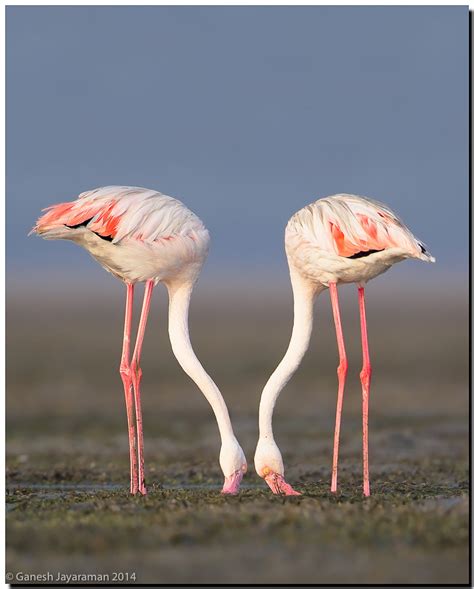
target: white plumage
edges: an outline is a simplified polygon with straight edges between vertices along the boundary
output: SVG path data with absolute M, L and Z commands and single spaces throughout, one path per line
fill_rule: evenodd
M 363 366 L 360 374 L 362 387 L 364 495 L 370 495 L 368 461 L 368 406 L 371 371 L 368 346 L 365 311 L 365 283 L 388 269 L 395 263 L 407 258 L 413 258 L 431 262 L 435 261 L 424 246 L 386 205 L 364 197 L 347 194 L 339 194 L 315 201 L 292 216 L 286 227 L 285 244 L 294 298 L 294 322 L 290 342 L 286 353 L 264 387 L 261 398 L 259 413 L 259 439 L 255 454 L 255 466 L 258 474 L 264 478 L 274 493 L 290 495 L 300 494 L 285 481 L 283 459 L 273 436 L 272 421 L 274 406 L 281 391 L 298 367 L 308 347 L 312 330 L 314 300 L 327 287 L 330 291 L 339 351 L 338 390 L 331 490 L 336 493 L 340 422 L 347 365 L 338 301 L 337 284 L 354 282 L 358 284 L 363 356 Z
M 203 222 L 180 201 L 157 191 L 138 187 L 107 186 L 80 194 L 72 211 L 90 208 L 93 212 L 98 206 L 102 211 L 113 205 L 113 215 L 120 220 L 112 243 L 118 243 L 127 239 L 135 239 L 151 244 L 162 238 L 176 235 L 185 236 L 192 234 L 193 232 L 206 231 Z M 99 212 L 92 221 L 92 225 L 100 216 Z
M 202 221 L 179 200 L 152 190 L 136 187 L 109 186 L 82 193 L 75 202 L 52 206 L 38 221 L 34 230 L 46 239 L 69 239 L 84 247 L 105 269 L 126 282 L 132 283 L 150 280 L 165 282 L 177 278 L 195 281 L 207 256 L 210 241 L 209 234 Z
M 244 454 L 234 435 L 226 404 L 218 388 L 203 368 L 193 351 L 188 332 L 188 315 L 191 293 L 207 255 L 209 246 L 209 234 L 202 221 L 179 200 L 145 188 L 118 186 L 108 186 L 82 193 L 75 201 L 58 204 L 48 208 L 32 230 L 46 239 L 64 239 L 71 240 L 82 246 L 107 270 L 126 283 L 127 293 L 123 347 L 120 372 L 124 386 L 129 434 L 130 458 L 130 492 L 146 494 L 144 474 L 143 438 L 140 393 L 141 370 L 139 364 L 144 334 L 154 285 L 162 281 L 169 291 L 169 333 L 172 349 L 183 370 L 193 379 L 211 405 L 216 417 L 222 442 L 219 460 L 225 477 L 223 493 L 236 494 L 247 466 Z M 130 360 L 130 344 L 134 289 L 135 282 L 146 282 L 143 305 L 134 352 Z
M 424 246 L 386 205 L 364 197 L 346 194 L 340 194 L 318 200 L 295 213 L 288 222 L 285 235 L 285 245 L 289 262 L 302 274 L 321 286 L 326 287 L 332 282 L 343 283 L 366 282 L 389 269 L 393 264 L 409 257 L 416 258 L 426 261 L 435 261 Z M 375 251 L 368 256 L 350 257 L 371 250 Z

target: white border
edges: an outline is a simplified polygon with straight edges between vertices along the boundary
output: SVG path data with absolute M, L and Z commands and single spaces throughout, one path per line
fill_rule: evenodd
M 205 3 L 194 0 L 155 1 L 147 0 L 140 0 L 139 4 L 135 5 L 128 0 L 71 1 L 49 0 L 34 2 L 22 2 L 18 0 L 11 0 L 7 2 L 2 1 L 3 6 L 74 6 L 78 5 L 91 6 L 127 6 L 139 8 L 141 6 L 273 6 L 288 6 L 292 7 L 317 5 L 332 6 L 421 6 L 431 7 L 438 6 L 444 7 L 465 6 L 472 10 L 474 6 L 474 1 L 468 3 L 455 0 L 448 3 L 444 1 L 425 1 L 411 2 L 404 0 L 378 1 L 367 1 L 362 4 L 349 0 L 334 2 L 316 2 L 308 0 L 300 0 L 296 3 L 280 0 L 261 0 L 257 1 L 245 0 L 225 2 L 209 0 Z M 1 29 L 4 33 L 4 38 L 1 44 L 1 65 L 3 74 L 1 78 L 1 102 L 3 113 L 3 139 L 0 149 L 0 157 L 1 161 L 0 174 L 3 181 L 3 191 L 5 195 L 5 123 L 6 119 L 5 96 L 5 8 L 1 11 L 0 20 Z M 0 316 L 0 329 L 2 336 L 2 343 L 5 343 L 5 230 L 0 245 L 1 286 L 0 301 L 3 312 Z M 5 502 L 1 500 L 0 515 L 2 520 L 0 542 L 4 549 L 0 554 L 0 568 L 3 572 L 5 580 L 5 551 L 6 547 L 5 528 Z M 5 379 L 5 352 L 0 349 L 0 371 L 3 381 L 1 396 L 4 408 L 6 409 Z M 6 415 L 1 421 L 0 430 L 2 453 L 1 451 L 0 464 L 5 474 L 5 423 Z M 4 229 L 6 218 L 5 213 L 6 201 L 4 197 L 0 214 Z M 3 474 L 0 485 L 3 497 L 5 497 L 5 477 Z M 9 586 L 3 580 L 5 588 Z
M 438 0 L 433 1 L 424 0 L 420 0 L 416 2 L 404 0 L 367 1 L 363 3 L 347 0 L 328 2 L 317 2 L 309 0 L 299 0 L 298 2 L 292 3 L 287 0 L 262 0 L 258 1 L 252 0 L 244 0 L 224 2 L 216 0 L 209 0 L 202 2 L 195 0 L 175 0 L 171 1 L 161 0 L 142 0 L 136 5 L 128 0 L 68 1 L 54 0 L 50 0 L 34 2 L 24 2 L 17 0 L 11 0 L 8 2 L 4 2 L 4 6 L 52 6 L 56 5 L 61 6 L 77 5 L 118 6 L 124 6 L 135 7 L 155 5 L 162 6 L 250 6 L 287 6 L 291 7 L 316 5 L 327 6 L 418 6 L 442 6 L 446 7 L 457 6 L 465 6 L 473 9 L 474 2 L 467 3 L 459 0 L 454 0 L 449 2 Z

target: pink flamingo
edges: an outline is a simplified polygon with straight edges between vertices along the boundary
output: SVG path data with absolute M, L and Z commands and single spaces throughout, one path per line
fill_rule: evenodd
M 115 186 L 107 186 L 83 193 L 74 201 L 50 206 L 31 231 L 47 239 L 68 239 L 85 248 L 106 269 L 126 284 L 125 322 L 120 372 L 124 388 L 128 426 L 130 459 L 130 489 L 132 494 L 146 494 L 140 385 L 142 375 L 140 360 L 144 335 L 154 286 L 161 281 L 166 285 L 169 295 L 169 335 L 173 351 L 182 368 L 201 390 L 214 411 L 221 438 L 220 465 L 225 477 L 222 493 L 236 495 L 247 466 L 244 454 L 235 437 L 225 402 L 218 388 L 197 359 L 190 343 L 188 328 L 188 311 L 192 290 L 208 253 L 209 233 L 199 218 L 178 200 L 144 188 Z M 145 282 L 145 291 L 134 351 L 130 361 L 130 346 L 134 287 L 137 282 Z
M 268 381 L 262 392 L 259 411 L 259 439 L 255 455 L 255 465 L 257 472 L 267 483 L 274 493 L 289 495 L 300 495 L 285 481 L 282 456 L 274 440 L 272 425 L 273 409 L 278 396 L 299 365 L 308 347 L 312 329 L 314 300 L 324 289 L 329 288 L 339 350 L 338 389 L 334 442 L 331 492 L 336 492 L 340 426 L 347 364 L 338 300 L 337 285 L 356 282 L 358 286 L 363 362 L 360 378 L 362 386 L 363 460 L 363 491 L 365 496 L 370 496 L 368 450 L 368 409 L 371 373 L 366 323 L 364 286 L 366 282 L 389 269 L 395 263 L 410 257 L 431 262 L 435 261 L 422 244 L 387 206 L 364 197 L 347 194 L 340 194 L 318 200 L 294 214 L 286 225 L 285 244 L 294 298 L 294 324 L 290 342 L 286 354 Z

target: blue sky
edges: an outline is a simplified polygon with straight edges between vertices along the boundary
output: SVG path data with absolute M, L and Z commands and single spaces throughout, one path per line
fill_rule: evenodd
M 79 192 L 105 184 L 142 185 L 180 198 L 205 221 L 212 234 L 211 271 L 233 268 L 243 271 L 280 270 L 284 263 L 283 228 L 292 213 L 316 198 L 343 191 L 375 197 L 389 204 L 438 258 L 437 270 L 466 269 L 468 231 L 468 8 L 460 7 L 11 7 L 7 7 L 7 269 L 12 274 L 40 269 L 92 273 L 89 256 L 71 244 L 25 237 L 41 208 L 58 201 L 72 200 Z

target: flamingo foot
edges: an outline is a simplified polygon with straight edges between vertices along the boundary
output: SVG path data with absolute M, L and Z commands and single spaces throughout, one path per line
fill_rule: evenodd
M 271 472 L 263 478 L 274 494 L 289 496 L 297 496 L 301 495 L 301 493 L 293 489 L 291 485 L 285 481 L 284 477 L 276 472 Z
M 245 473 L 245 470 L 238 470 L 228 477 L 225 477 L 225 481 L 222 489 L 221 494 L 228 495 L 237 495 L 239 491 L 240 484 Z

